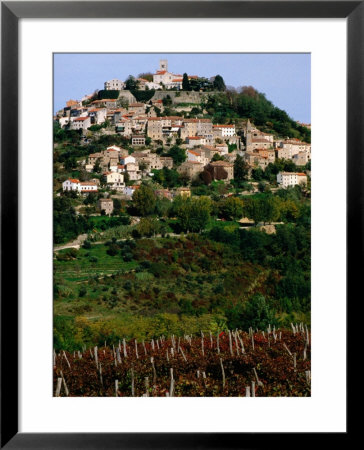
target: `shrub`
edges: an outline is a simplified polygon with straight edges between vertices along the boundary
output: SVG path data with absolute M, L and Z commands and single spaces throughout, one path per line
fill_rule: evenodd
M 84 297 L 86 295 L 87 291 L 86 287 L 84 286 L 82 286 L 79 291 L 79 297 Z
M 117 255 L 119 251 L 119 248 L 115 243 L 111 243 L 106 251 L 107 254 L 111 256 L 113 256 Z
M 70 248 L 63 252 L 58 253 L 57 256 L 57 260 L 60 261 L 69 261 L 77 258 L 78 251 L 74 248 Z
M 91 242 L 89 240 L 85 240 L 83 244 L 83 248 L 86 249 L 91 249 Z

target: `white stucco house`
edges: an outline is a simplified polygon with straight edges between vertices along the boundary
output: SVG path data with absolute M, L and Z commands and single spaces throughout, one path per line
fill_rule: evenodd
M 104 177 L 108 186 L 112 189 L 118 190 L 122 190 L 125 186 L 124 180 L 124 176 L 122 173 L 114 172 L 105 172 Z
M 279 185 L 283 188 L 286 188 L 290 186 L 301 185 L 307 185 L 307 178 L 306 174 L 302 173 L 288 172 L 279 172 L 277 175 L 277 181 Z
M 98 190 L 97 184 L 95 182 L 91 181 L 80 182 L 78 179 L 70 179 L 72 178 L 68 179 L 62 183 L 63 191 L 76 191 L 82 194 L 97 192 Z
M 71 130 L 77 130 L 81 129 L 85 130 L 91 126 L 91 119 L 88 115 L 87 117 L 77 117 L 71 122 L 70 127 Z
M 235 125 L 231 125 L 221 124 L 222 125 L 216 124 L 218 125 L 213 125 L 213 130 L 221 132 L 221 136 L 224 137 L 228 137 L 235 136 L 236 132 Z

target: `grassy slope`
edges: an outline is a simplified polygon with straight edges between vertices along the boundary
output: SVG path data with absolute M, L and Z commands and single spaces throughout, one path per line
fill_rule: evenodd
M 81 313 L 89 317 L 115 315 L 125 313 L 153 314 L 159 312 L 168 312 L 175 313 L 188 312 L 191 308 L 202 313 L 223 310 L 222 299 L 233 302 L 243 299 L 255 292 L 267 292 L 263 286 L 270 272 L 259 267 L 236 259 L 229 249 L 222 244 L 218 244 L 207 240 L 202 243 L 195 243 L 189 240 L 161 239 L 144 239 L 137 241 L 137 246 L 133 251 L 133 260 L 125 262 L 122 257 L 123 249 L 115 256 L 108 256 L 105 245 L 93 245 L 90 250 L 80 249 L 76 258 L 68 261 L 54 260 L 55 282 L 59 287 L 59 294 L 55 300 L 55 314 L 77 315 Z M 78 296 L 82 287 L 86 288 L 86 292 L 82 297 Z M 90 257 L 96 257 L 98 262 L 90 262 Z

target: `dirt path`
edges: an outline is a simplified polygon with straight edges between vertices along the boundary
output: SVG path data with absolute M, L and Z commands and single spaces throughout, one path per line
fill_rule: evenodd
M 57 246 L 54 246 L 53 251 L 59 251 L 64 249 L 73 248 L 80 249 L 80 248 L 83 243 L 87 238 L 87 234 L 82 234 L 77 237 L 77 239 L 66 244 L 61 245 Z M 104 240 L 98 241 L 92 241 L 90 242 L 94 245 L 102 244 L 110 240 L 109 238 Z M 151 239 L 163 237 L 162 236 L 161 234 L 158 234 L 150 237 L 144 237 L 144 239 Z M 169 233 L 168 233 L 170 237 L 179 237 L 180 235 L 181 234 Z M 118 239 L 118 241 L 125 241 L 131 238 L 124 238 L 122 239 Z
M 87 234 L 81 234 L 73 241 L 69 242 L 69 243 L 58 246 L 54 246 L 54 251 L 58 251 L 64 249 L 71 248 L 75 248 L 79 249 L 82 244 L 87 238 Z

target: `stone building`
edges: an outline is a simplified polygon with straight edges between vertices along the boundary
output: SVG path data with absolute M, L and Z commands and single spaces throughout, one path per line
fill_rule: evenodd
M 109 198 L 106 199 L 104 198 L 98 200 L 98 209 L 101 211 L 105 211 L 105 215 L 111 215 L 113 211 L 113 200 Z

